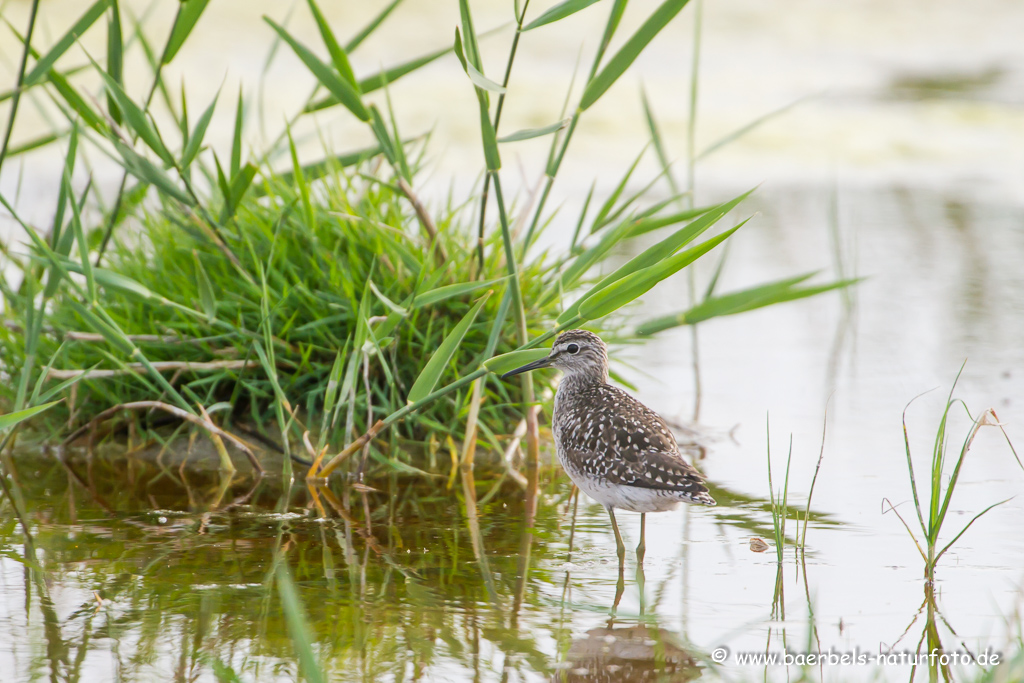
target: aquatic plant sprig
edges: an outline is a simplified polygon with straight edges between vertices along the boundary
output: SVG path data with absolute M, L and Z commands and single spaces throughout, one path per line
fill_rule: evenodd
M 1002 433 L 1016 461 L 1024 472 L 1024 466 L 1002 424 L 992 409 L 987 409 L 977 416 L 972 415 L 966 404 L 960 399 L 954 399 L 953 394 L 966 363 L 961 367 L 950 389 L 937 429 L 931 457 L 931 466 L 926 491 L 928 495 L 927 508 L 923 503 L 917 482 L 906 421 L 907 410 L 916 398 L 911 401 L 904 410 L 902 420 L 907 465 L 916 516 L 923 536 L 920 540 L 887 497 L 883 502 L 889 507 L 882 512 L 893 511 L 912 539 L 924 562 L 924 575 L 929 584 L 934 581 L 936 566 L 941 558 L 967 531 L 978 520 L 994 508 L 1006 503 L 1009 499 L 992 503 L 971 518 L 955 536 L 944 545 L 939 546 L 939 537 L 968 452 L 982 427 L 989 426 L 998 428 Z M 946 477 L 948 420 L 952 409 L 958 405 L 963 409 L 971 424 L 962 443 L 951 473 L 944 484 Z

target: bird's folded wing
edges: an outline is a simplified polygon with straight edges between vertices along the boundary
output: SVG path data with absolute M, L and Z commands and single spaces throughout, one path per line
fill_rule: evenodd
M 619 458 L 607 458 L 593 452 L 579 451 L 568 451 L 565 456 L 570 466 L 590 476 L 603 479 L 612 484 L 676 492 L 688 493 L 694 496 L 708 491 L 699 472 L 675 454 L 656 451 L 639 452 L 638 457 L 629 459 Z

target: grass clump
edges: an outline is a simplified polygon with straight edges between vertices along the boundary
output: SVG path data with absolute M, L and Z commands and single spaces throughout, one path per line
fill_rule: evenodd
M 482 270 L 475 260 L 475 239 L 462 207 L 446 207 L 436 213 L 436 241 L 421 229 L 404 195 L 383 178 L 373 176 L 373 160 L 346 169 L 336 166 L 319 179 L 307 205 L 301 190 L 270 172 L 259 191 L 239 206 L 231 225 L 237 263 L 228 258 L 191 215 L 168 204 L 140 214 L 140 233 L 114 240 L 98 278 L 111 284 L 98 288 L 96 303 L 172 382 L 186 400 L 208 406 L 228 401 L 234 416 L 259 425 L 274 421 L 274 405 L 278 392 L 307 416 L 320 415 L 335 361 L 341 363 L 345 405 L 359 426 L 401 407 L 421 368 L 474 303 L 492 291 L 441 375 L 448 378 L 482 360 L 509 281 L 500 250 L 488 239 Z M 154 398 L 156 390 L 141 365 L 114 356 L 105 338 L 92 332 L 73 289 L 57 292 L 47 311 L 47 331 L 39 338 L 38 357 L 54 359 L 48 376 L 61 380 L 83 375 L 74 400 L 57 419 L 65 422 L 71 412 L 85 419 L 112 405 Z M 557 297 L 543 296 L 558 272 L 537 260 L 521 265 L 522 289 L 532 336 L 548 329 L 561 311 Z M 404 423 L 404 437 L 415 438 L 455 436 L 466 396 L 456 393 L 423 408 L 418 420 Z M 499 428 L 515 421 L 520 398 L 518 385 L 490 382 L 480 410 L 485 423 Z M 26 363 L 22 335 L 16 328 L 3 332 L 3 354 L 12 368 Z M 510 320 L 498 329 L 492 354 L 512 351 Z M 26 298 L 13 290 L 7 304 L 12 312 L 25 312 Z M 69 270 L 81 270 L 80 265 L 67 260 Z M 140 287 L 156 296 L 139 296 Z
M 563 330 L 585 325 L 603 332 L 620 325 L 620 310 L 726 241 L 743 223 L 721 232 L 717 226 L 746 196 L 699 209 L 670 183 L 672 195 L 654 203 L 642 192 L 623 194 L 636 164 L 591 218 L 588 199 L 565 253 L 539 254 L 531 246 L 553 216 L 545 207 L 576 128 L 657 35 L 686 5 L 688 0 L 664 0 L 613 53 L 609 51 L 627 3 L 614 2 L 586 80 L 569 95 L 559 124 L 501 135 L 501 115 L 518 46 L 536 28 L 567 19 L 590 3 L 570 3 L 531 19 L 529 2 L 514 4 L 515 26 L 501 85 L 487 76 L 468 0 L 459 0 L 460 20 L 453 45 L 371 74 L 355 74 L 348 56 L 389 17 L 397 1 L 346 41 L 338 37 L 314 0 L 306 0 L 322 44 L 306 45 L 278 21 L 266 16 L 269 61 L 282 52 L 298 58 L 316 85 L 272 145 L 246 159 L 242 94 L 235 109 L 231 150 L 215 150 L 205 140 L 218 100 L 190 116 L 186 87 L 168 89 L 163 70 L 182 50 L 208 4 L 200 0 L 181 3 L 162 50 L 152 50 L 142 25 L 124 27 L 117 3 L 97 0 L 61 39 L 44 52 L 33 46 L 33 22 L 19 38 L 25 47 L 4 139 L 9 139 L 22 94 L 47 96 L 66 121 L 35 148 L 68 143 L 58 200 L 49 229 L 26 224 L 4 196 L 1 203 L 28 235 L 28 253 L 2 245 L 12 275 L 0 282 L 9 324 L 0 335 L 4 403 L 20 412 L 42 394 L 67 396 L 66 406 L 47 413 L 72 428 L 122 405 L 149 409 L 155 401 L 220 441 L 215 419 L 277 426 L 286 454 L 301 440 L 319 458 L 329 445 L 350 444 L 326 466 L 328 472 L 387 428 L 392 446 L 401 438 L 428 442 L 489 440 L 525 421 L 528 470 L 536 471 L 539 432 L 534 407 L 550 389 L 550 378 L 523 375 L 516 385 L 485 381 L 497 354 L 536 347 Z M 400 133 L 387 86 L 454 52 L 479 105 L 481 156 L 485 169 L 482 194 L 430 208 L 417 195 L 424 148 Z M 850 280 L 803 288 L 803 276 L 718 297 L 709 294 L 689 310 L 636 331 L 642 335 L 847 286 Z M 303 165 L 291 140 L 313 111 L 356 119 L 375 142 L 370 149 Z M 523 209 L 502 192 L 502 144 L 538 136 L 551 139 L 540 198 Z M 80 158 L 97 151 L 121 166 L 122 180 L 113 201 L 72 184 Z M 63 71 L 64 53 L 106 17 L 108 59 Z M 136 36 L 153 74 L 144 98 L 129 93 L 121 71 L 131 45 Z M 671 232 L 601 278 L 602 264 L 621 242 L 660 230 Z M 87 92 L 70 79 L 83 71 L 100 77 L 102 92 Z M 160 126 L 152 111 L 158 106 L 177 124 Z M 291 169 L 273 168 L 267 160 L 291 155 Z M 465 448 L 461 460 L 472 467 L 472 448 Z M 5 142 L 0 165 L 12 154 Z M 320 435 L 314 449 L 306 432 Z

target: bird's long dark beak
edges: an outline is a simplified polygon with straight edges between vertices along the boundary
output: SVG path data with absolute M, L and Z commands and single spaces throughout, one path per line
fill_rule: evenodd
M 502 380 L 522 373 L 549 366 L 552 362 L 553 358 L 548 356 L 508 372 L 502 375 Z

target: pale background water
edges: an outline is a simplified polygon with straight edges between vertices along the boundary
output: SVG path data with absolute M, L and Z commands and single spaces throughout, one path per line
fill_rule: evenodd
M 774 477 L 780 484 L 790 433 L 794 439 L 790 499 L 802 507 L 818 457 L 825 404 L 829 400 L 828 434 L 813 506 L 840 526 L 813 525 L 808 533 L 807 582 L 822 649 L 877 651 L 895 644 L 923 601 L 922 562 L 895 514 L 882 514 L 883 498 L 891 500 L 910 523 L 913 516 L 900 419 L 908 400 L 933 388 L 909 410 L 911 445 L 924 469 L 944 397 L 963 361 L 968 361 L 957 391 L 975 413 L 994 407 L 1018 447 L 1024 445 L 1024 15 L 1024 3 L 1009 0 L 856 2 L 724 0 L 705 2 L 696 148 L 700 150 L 760 116 L 799 99 L 807 99 L 697 165 L 697 204 L 706 204 L 762 184 L 737 215 L 758 214 L 735 238 L 719 292 L 820 268 L 835 276 L 834 241 L 838 234 L 845 271 L 863 277 L 849 312 L 836 294 L 707 323 L 699 328 L 703 387 L 702 424 L 722 435 L 700 466 L 716 484 L 757 499 L 767 496 L 765 425 L 770 418 Z M 769 621 L 777 572 L 773 550 L 760 556 L 747 549 L 751 532 L 727 521 L 728 508 L 656 514 L 648 520 L 647 597 L 658 590 L 657 622 L 707 652 L 719 644 L 741 652 L 778 648 L 782 624 L 791 648 L 806 650 L 808 609 L 802 574 L 788 550 L 784 567 L 786 623 Z M 1024 590 L 1024 475 L 995 429 L 980 434 L 957 488 L 945 538 L 990 503 L 1018 496 L 980 520 L 939 564 L 937 590 L 941 611 L 970 649 L 1001 648 L 1020 627 L 1013 615 Z M 689 6 L 581 123 L 548 206 L 565 206 L 542 244 L 561 245 L 595 176 L 599 193 L 608 193 L 647 140 L 638 90 L 642 80 L 683 180 L 693 13 Z M 307 97 L 313 78 L 283 49 L 263 82 L 261 119 L 255 99 L 270 33 L 260 14 L 282 20 L 290 4 L 215 0 L 168 74 L 169 84 L 186 77 L 193 112 L 224 87 L 211 138 L 219 150 L 230 147 L 230 110 L 240 80 L 251 98 L 249 139 L 256 150 Z M 391 89 L 404 134 L 434 130 L 426 195 L 438 200 L 453 182 L 457 194 L 470 190 L 482 171 L 475 98 L 455 59 L 447 56 Z M 606 12 L 602 2 L 565 23 L 524 35 L 501 127 L 506 132 L 556 121 L 581 43 L 585 71 Z M 690 331 L 677 329 L 621 353 L 644 401 L 670 418 L 689 419 L 693 408 Z M 360 75 L 449 44 L 457 20 L 457 2 L 410 1 L 352 59 Z M 592 504 L 582 509 L 581 548 L 568 566 L 576 603 L 610 606 L 615 587 L 614 544 L 603 510 Z M 46 222 L 54 201 L 61 158 L 44 151 L 7 163 L 0 186 L 30 221 Z M 318 157 L 320 134 L 339 152 L 366 146 L 371 138 L 336 108 L 306 124 L 305 156 Z M 503 148 L 505 179 L 524 193 L 538 181 L 548 143 L 534 140 Z M 11 642 L 25 622 L 19 565 L 3 557 L 0 639 Z M 680 309 L 687 296 L 685 278 L 664 283 L 633 313 L 638 321 Z M 343 36 L 363 24 L 383 2 L 321 3 Z M 41 36 L 57 37 L 82 9 L 82 2 L 50 0 L 43 4 Z M 909 669 L 825 668 L 825 680 L 905 679 Z M 473 2 L 478 32 L 510 22 L 512 2 Z M 496 79 L 505 65 L 509 26 L 483 42 L 487 73 Z M 20 681 L 27 676 L 26 658 L 41 645 L 0 646 L 0 663 Z M 14 140 L 28 139 L 49 130 L 26 99 Z M 304 3 L 297 3 L 289 28 L 312 45 L 320 44 Z M 0 43 L 2 83 L 10 83 L 18 45 L 6 37 Z M 633 0 L 618 35 L 628 35 L 655 3 Z M 71 579 L 54 594 L 66 606 L 79 604 L 90 588 Z M 577 635 L 607 621 L 600 611 L 579 610 L 571 625 Z M 430 676 L 458 680 L 467 674 L 456 662 L 437 662 Z M 97 157 L 94 175 L 103 188 L 117 182 L 117 173 Z M 28 2 L 4 4 L 4 17 L 23 27 Z M 150 27 L 167 26 L 174 2 L 154 7 Z M 637 189 L 659 170 L 650 153 L 637 173 Z M 637 586 L 628 579 L 622 612 L 638 609 Z M 636 540 L 637 516 L 621 514 L 627 544 Z M 148 72 L 129 63 L 129 85 L 140 91 Z M 101 29 L 82 41 L 92 54 L 103 54 Z M 914 649 L 922 627 L 915 625 L 896 649 Z M 760 668 L 723 671 L 727 678 L 761 676 Z M 967 427 L 958 419 L 950 441 L 957 448 Z M 554 601 L 561 596 L 561 581 L 540 590 Z M 110 675 L 102 655 L 95 655 L 97 677 Z M 527 618 L 545 624 L 552 616 L 538 609 Z M 503 657 L 495 652 L 492 671 L 497 681 Z M 555 660 L 554 642 L 535 643 Z M 704 263 L 697 276 L 702 287 L 712 266 Z M 141 14 L 144 3 L 124 3 Z M 14 228 L 1 216 L 4 235 Z

